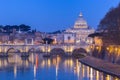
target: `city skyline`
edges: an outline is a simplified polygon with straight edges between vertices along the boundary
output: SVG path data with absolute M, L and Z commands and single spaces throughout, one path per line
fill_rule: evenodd
M 1 74 L 0 80 L 120 80 L 120 0 L 0 0 L 0 12 L 1 10 L 0 17 L 0 76 Z
M 54 0 L 51 1 L 47 0 L 41 0 L 31 1 L 33 0 L 26 1 L 22 0 L 20 1 L 12 0 L 10 1 L 6 0 L 4 1 L 0 1 L 0 6 L 1 4 L 0 11 L 1 9 L 0 20 L 0 25 L 17 25 L 24 24 L 29 25 L 33 28 L 31 29 L 36 29 L 40 31 L 47 32 L 51 32 L 53 31 L 66 29 L 73 26 L 75 21 L 79 15 L 80 12 L 82 12 L 85 19 L 88 23 L 89 26 L 96 28 L 99 23 L 99 22 L 109 10 L 110 8 L 115 7 L 119 4 L 120 1 L 118 0 L 104 1 L 106 0 L 99 1 L 91 0 L 91 2 L 87 2 L 87 0 L 82 1 L 78 0 L 74 1 L 74 0 L 67 1 L 61 0 L 56 1 Z

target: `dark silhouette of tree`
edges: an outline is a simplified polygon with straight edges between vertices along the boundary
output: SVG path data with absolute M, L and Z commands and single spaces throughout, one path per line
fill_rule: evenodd
M 12 30 L 20 31 L 18 30 L 25 32 L 29 32 L 31 29 L 31 27 L 27 25 L 23 24 L 19 25 L 11 25 L 13 26 L 9 25 L 5 25 L 5 26 L 0 25 L 0 32 L 4 32 L 11 33 L 14 31 Z
M 36 32 L 36 29 L 35 29 L 30 32 L 34 33 Z
M 100 31 L 102 33 L 103 37 L 103 42 L 105 45 L 114 44 L 120 44 L 120 4 L 115 8 L 111 8 L 110 10 L 100 22 L 99 26 L 98 27 L 98 31 Z
M 13 30 L 14 28 L 17 32 L 19 29 L 18 25 L 12 25 L 14 26 L 10 26 L 12 27 L 12 32 Z
M 66 30 L 56 30 L 58 31 L 51 32 L 48 34 L 60 34 Z
M 27 25 L 21 24 L 20 26 L 19 24 L 19 29 L 22 31 L 27 32 L 31 30 L 31 27 Z
M 52 44 L 54 40 L 50 38 L 44 38 L 43 40 L 44 44 Z
M 0 25 L 0 32 L 3 32 L 3 27 L 4 26 Z
M 7 32 L 10 33 L 11 26 L 9 25 L 6 25 L 6 27 L 5 25 L 3 29 Z

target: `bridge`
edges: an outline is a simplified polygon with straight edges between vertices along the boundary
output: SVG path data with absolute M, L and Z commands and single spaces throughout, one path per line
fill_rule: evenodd
M 85 50 L 86 52 L 88 48 L 88 45 L 78 45 L 68 44 L 54 45 L 44 44 L 40 44 L 42 45 L 0 45 L 0 53 L 3 53 L 8 54 L 10 50 L 13 50 L 15 52 L 25 53 L 34 52 L 38 51 L 44 53 L 49 53 L 53 50 L 56 49 L 60 49 L 64 51 L 67 55 L 71 55 L 72 52 L 76 49 L 81 48 Z

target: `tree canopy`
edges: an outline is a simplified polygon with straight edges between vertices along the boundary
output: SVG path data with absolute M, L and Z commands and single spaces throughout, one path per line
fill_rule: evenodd
M 109 12 L 108 11 L 104 18 L 100 21 L 98 28 L 98 32 L 99 30 L 103 35 L 103 43 L 108 44 L 120 44 L 120 4 L 115 8 L 111 8 Z
M 44 44 L 52 44 L 54 40 L 50 38 L 44 38 L 43 40 Z
M 27 25 L 23 24 L 19 25 L 6 25 L 4 26 L 0 25 L 0 32 L 6 32 L 10 33 L 13 32 L 14 28 L 16 31 L 22 30 L 20 31 L 27 32 L 31 30 L 31 27 Z

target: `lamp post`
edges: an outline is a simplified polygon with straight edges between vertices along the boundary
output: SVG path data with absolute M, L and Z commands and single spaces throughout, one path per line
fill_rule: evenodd
M 119 54 L 119 47 L 117 46 L 116 45 L 114 57 L 116 63 L 119 58 L 118 56 L 119 56 L 118 52 Z
M 46 41 L 45 50 L 47 56 L 48 54 L 48 49 L 47 51 L 48 47 L 47 49 L 48 43 L 48 41 Z
M 45 55 L 44 53 L 43 57 L 50 57 L 50 55 L 48 55 L 48 42 L 46 40 L 45 45 Z

